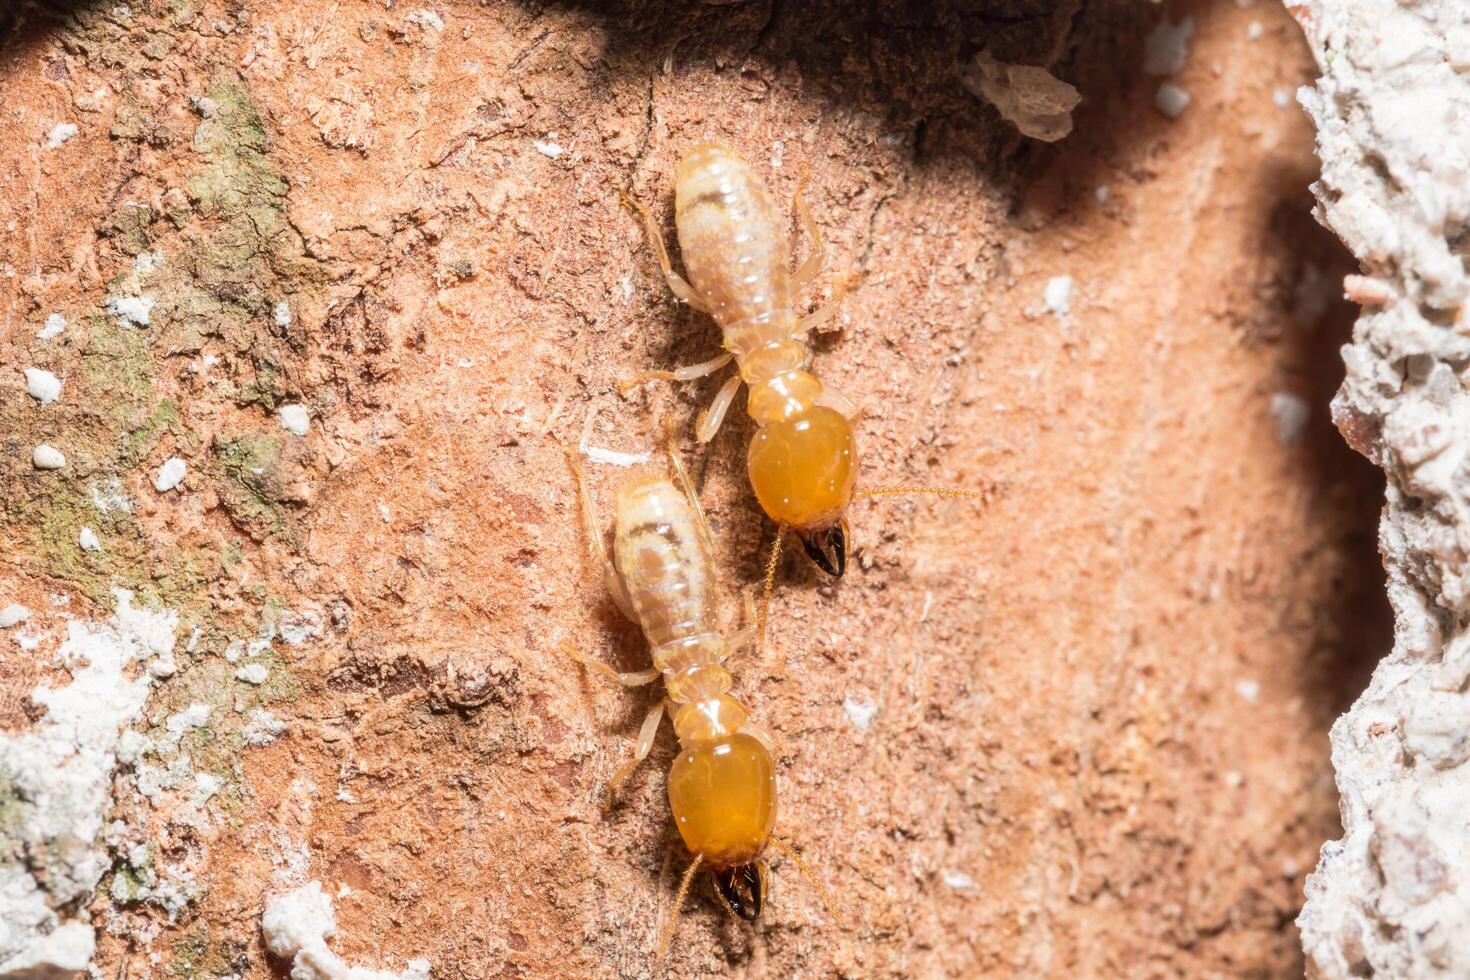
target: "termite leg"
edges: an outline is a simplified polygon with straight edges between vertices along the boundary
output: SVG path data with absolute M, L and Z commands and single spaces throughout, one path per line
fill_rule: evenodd
M 710 405 L 700 417 L 696 430 L 696 437 L 702 443 L 708 443 L 714 438 L 723 422 L 730 406 L 737 394 L 743 379 L 737 374 L 730 377 L 722 386 L 716 394 Z
M 619 766 L 609 781 L 607 788 L 609 799 L 618 787 L 650 753 L 660 723 L 665 709 L 661 699 L 649 712 L 642 723 L 637 739 L 633 758 Z
M 793 209 L 798 216 L 811 243 L 811 252 L 792 275 L 791 286 L 793 292 L 799 291 L 812 281 L 823 267 L 825 259 L 824 243 L 819 229 L 812 216 L 805 199 L 805 194 L 810 177 L 809 171 L 800 180 L 793 198 Z
M 860 414 L 857 406 L 852 400 L 830 388 L 824 387 L 821 395 L 817 400 L 817 404 L 831 408 L 850 421 L 855 421 Z
M 836 293 L 830 301 L 812 313 L 800 319 L 793 336 L 799 336 L 824 324 L 838 313 L 846 297 L 847 287 L 845 280 L 838 283 Z
M 637 622 L 634 606 L 623 582 L 608 554 L 602 536 L 601 527 L 590 491 L 587 485 L 585 473 L 575 449 L 567 445 L 566 450 L 569 462 L 576 476 L 583 520 L 591 545 L 593 558 L 602 568 L 605 586 L 619 609 L 630 620 Z
M 673 381 L 685 381 L 697 379 L 713 374 L 728 364 L 733 357 L 733 353 L 727 352 L 707 361 L 670 370 L 651 370 L 619 383 L 619 390 L 624 393 L 650 380 Z
M 659 671 L 655 668 L 632 672 L 618 672 L 610 666 L 572 648 L 567 644 L 562 644 L 562 649 L 565 654 L 588 668 L 596 671 L 611 681 L 625 687 L 634 687 L 646 685 L 658 679 Z
M 713 552 L 713 536 L 701 503 L 689 474 L 673 443 L 673 428 L 666 426 L 664 434 L 666 452 L 673 470 L 696 516 L 707 547 Z
M 747 648 L 753 648 L 759 652 L 761 636 L 761 630 L 754 586 L 747 585 L 741 590 L 744 612 L 745 625 L 727 638 L 724 660 Z
M 645 226 L 646 234 L 655 251 L 660 268 L 670 289 L 676 297 L 700 312 L 709 313 L 709 306 L 696 289 L 674 270 L 663 241 L 661 231 L 648 210 L 636 201 L 625 195 L 622 199 L 625 204 L 635 210 L 641 217 Z

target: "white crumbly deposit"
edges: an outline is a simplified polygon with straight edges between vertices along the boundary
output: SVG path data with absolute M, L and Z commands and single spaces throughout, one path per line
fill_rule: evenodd
M 401 973 L 352 965 L 329 949 L 326 940 L 336 934 L 336 925 L 332 898 L 322 890 L 320 882 L 314 880 L 293 890 L 271 897 L 266 903 L 261 920 L 261 932 L 268 950 L 274 957 L 291 962 L 291 980 L 427 980 L 430 967 L 425 959 L 411 959 Z
M 946 886 L 956 890 L 971 890 L 976 888 L 976 883 L 970 875 L 960 871 L 946 869 L 941 871 L 941 878 Z
M 1188 106 L 1191 100 L 1189 93 L 1172 83 L 1162 83 L 1155 92 L 1154 103 L 1157 110 L 1171 119 L 1177 119 Z
M 565 151 L 563 147 L 552 140 L 533 140 L 533 145 L 538 152 L 547 157 L 553 159 L 559 158 Z
M 93 505 L 102 516 L 114 513 L 130 513 L 135 503 L 127 493 L 121 481 L 113 478 L 94 480 L 88 487 L 89 496 Z
M 1041 67 L 1008 64 L 996 60 L 987 51 L 981 50 L 961 70 L 961 81 L 972 94 L 989 102 L 1025 136 L 1048 142 L 1060 140 L 1070 133 L 1073 127 L 1071 113 L 1082 98 L 1075 87 L 1056 78 Z
M 1177 25 L 1171 24 L 1166 17 L 1154 29 L 1146 40 L 1144 62 L 1144 71 L 1150 75 L 1161 76 L 1173 75 L 1182 69 L 1188 57 L 1188 41 L 1194 30 L 1193 17 L 1186 17 Z
M 268 744 L 284 733 L 286 726 L 283 721 L 264 709 L 255 708 L 248 713 L 246 726 L 243 731 L 243 736 L 246 743 L 253 746 L 260 746 Z
M 77 125 L 70 123 L 62 123 L 53 127 L 49 132 L 46 146 L 51 149 L 59 148 L 78 134 L 79 130 Z
M 877 711 L 877 706 L 869 701 L 857 699 L 850 695 L 845 695 L 843 704 L 844 712 L 851 723 L 860 731 L 867 731 Z
M 1043 300 L 1046 310 L 1058 318 L 1065 318 L 1070 314 L 1073 289 L 1073 279 L 1069 276 L 1058 276 L 1049 278 L 1044 289 Z
M 1289 446 L 1298 442 L 1304 432 L 1310 416 L 1310 404 L 1299 396 L 1285 392 L 1279 392 L 1271 395 L 1270 406 L 1276 425 L 1278 437 L 1283 444 Z
M 289 304 L 285 301 L 279 301 L 274 304 L 273 311 L 273 321 L 276 326 L 282 328 L 290 328 L 292 321 L 292 314 Z
M 149 689 L 149 676 L 137 669 L 137 662 L 172 652 L 178 617 L 173 613 L 134 608 L 130 592 L 114 589 L 118 609 L 104 625 L 71 621 L 56 658 L 70 672 L 70 682 L 58 687 L 36 686 L 29 698 L 46 713 L 33 728 L 0 736 L 0 780 L 13 787 L 17 812 L 0 824 L 0 976 L 8 976 L 26 966 L 39 971 L 47 962 L 57 967 L 91 951 L 92 927 L 84 923 L 63 924 L 61 911 L 89 898 L 111 863 L 101 838 L 125 731 L 141 714 Z
M 187 463 L 179 457 L 170 457 L 160 468 L 155 477 L 154 486 L 158 492 L 168 492 L 179 486 L 187 472 Z
M 407 20 L 427 30 L 444 31 L 445 25 L 442 17 L 438 12 L 431 9 L 421 9 L 408 15 Z
M 29 616 L 29 609 L 22 604 L 14 603 L 6 606 L 0 610 L 0 629 L 9 629 L 25 621 Z
M 92 552 L 100 552 L 102 549 L 102 545 L 93 528 L 89 526 L 83 526 L 79 534 L 78 544 L 83 551 Z
M 146 296 L 115 296 L 106 298 L 105 309 L 123 326 L 136 326 L 141 327 L 149 325 L 154 299 Z
M 234 676 L 239 680 L 252 685 L 261 685 L 268 679 L 269 673 L 268 669 L 264 664 L 254 663 L 236 670 Z
M 308 434 L 310 427 L 310 413 L 306 406 L 299 404 L 289 404 L 281 406 L 278 410 L 278 420 L 282 428 L 295 436 L 304 436 Z
M 1331 741 L 1344 833 L 1326 846 L 1306 886 L 1307 902 L 1298 920 L 1311 977 L 1460 978 L 1470 976 L 1470 849 L 1465 828 L 1470 806 L 1470 443 L 1470 396 L 1462 372 L 1470 353 L 1470 280 L 1465 264 L 1470 195 L 1470 8 L 1459 0 L 1308 0 L 1290 8 L 1305 31 L 1323 77 L 1298 97 L 1314 120 L 1323 175 L 1316 187 L 1319 219 L 1341 237 L 1363 266 L 1363 274 L 1385 285 L 1359 319 L 1345 351 L 1346 378 L 1332 405 L 1333 418 L 1349 444 L 1385 469 L 1387 502 L 1379 537 L 1395 619 L 1395 642 L 1357 702 L 1333 727 Z
M 63 468 L 66 464 L 66 459 L 63 453 L 48 444 L 42 444 L 34 448 L 32 455 L 32 462 L 37 469 L 46 470 L 57 470 Z
M 60 396 L 62 388 L 62 382 L 55 374 L 47 370 L 36 368 L 28 368 L 23 371 L 27 384 L 27 393 L 43 405 L 49 404 L 57 400 Z
M 66 320 L 61 314 L 53 313 L 47 316 L 43 326 L 36 334 L 38 339 L 47 340 L 54 338 L 64 332 L 66 327 Z
M 95 951 L 96 937 L 92 927 L 81 923 L 67 923 L 31 943 L 23 952 L 0 966 L 0 976 L 8 980 L 66 980 L 86 970 Z

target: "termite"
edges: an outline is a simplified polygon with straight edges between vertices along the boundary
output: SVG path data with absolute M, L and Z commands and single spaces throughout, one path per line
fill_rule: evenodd
M 750 720 L 747 709 L 729 693 L 733 679 L 724 664 L 735 651 L 758 642 L 758 628 L 752 624 L 728 636 L 724 634 L 709 529 L 688 474 L 671 446 L 667 458 L 682 487 L 660 476 L 646 476 L 626 482 L 617 495 L 611 559 L 602 540 L 596 509 L 578 455 L 569 451 L 594 558 L 601 566 L 606 586 L 619 609 L 641 627 L 652 653 L 653 668 L 624 674 L 580 652 L 570 651 L 573 658 L 629 688 L 664 679 L 665 697 L 652 707 L 641 726 L 632 759 L 620 766 L 608 784 L 609 795 L 649 755 L 665 709 L 670 713 L 681 748 L 668 776 L 668 797 L 678 832 L 694 858 L 682 877 L 671 917 L 659 941 L 659 955 L 666 953 L 674 925 L 695 873 L 703 866 L 711 869 L 720 901 L 733 914 L 753 923 L 761 914 L 769 875 L 763 854 L 769 844 L 785 853 L 814 885 L 830 910 L 830 901 L 792 848 L 773 834 L 776 815 L 776 783 L 770 735 Z M 752 600 L 746 593 L 747 619 Z
M 748 412 L 758 427 L 747 450 L 747 473 L 759 504 L 772 520 L 796 533 L 810 558 L 827 573 L 840 578 L 846 567 L 849 533 L 845 515 L 853 497 L 911 492 L 982 498 L 979 491 L 921 487 L 890 487 L 856 491 L 858 460 L 851 419 L 856 410 L 845 398 L 828 389 L 811 373 L 807 334 L 836 314 L 844 297 L 840 294 L 817 311 L 801 317 L 794 308 L 793 295 L 813 280 L 824 264 L 825 252 L 820 232 L 803 199 L 804 179 L 792 203 L 811 243 L 811 252 L 794 272 L 789 270 L 790 252 L 770 193 L 759 175 L 728 146 L 707 142 L 691 149 L 676 166 L 674 222 L 688 281 L 673 269 L 659 229 L 646 207 L 625 199 L 641 215 L 667 284 L 677 299 L 713 317 L 721 328 L 725 353 L 704 362 L 674 370 L 649 371 L 622 384 L 624 391 L 648 380 L 690 380 L 713 374 L 734 359 L 739 369 L 719 390 L 697 426 L 698 441 L 708 443 L 717 432 L 742 382 L 749 384 Z

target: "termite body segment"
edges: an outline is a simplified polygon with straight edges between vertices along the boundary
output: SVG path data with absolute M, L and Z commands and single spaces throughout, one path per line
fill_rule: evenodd
M 748 721 L 748 712 L 729 692 L 732 677 L 722 663 L 735 649 L 755 639 L 750 626 L 728 637 L 723 634 L 710 543 L 703 515 L 675 458 L 685 491 L 663 478 L 645 477 L 624 485 L 617 498 L 612 561 L 604 552 L 591 498 L 576 460 L 584 513 L 608 585 L 620 607 L 640 625 L 652 649 L 654 671 L 620 675 L 580 654 L 577 658 L 631 686 L 663 677 L 680 750 L 668 778 L 668 796 L 678 830 L 690 852 L 714 873 L 719 894 L 731 911 L 752 922 L 761 914 L 767 869 L 761 855 L 770 841 L 776 813 L 775 773 L 767 735 Z M 635 756 L 613 779 L 614 787 L 650 750 L 665 705 L 661 701 L 649 714 L 640 733 Z
M 729 148 L 714 143 L 694 147 L 678 164 L 675 192 L 676 227 L 688 283 L 672 270 L 657 228 L 640 207 L 669 285 L 679 298 L 716 318 L 727 354 L 694 367 L 644 376 L 685 380 L 714 372 L 734 357 L 740 372 L 722 387 L 699 427 L 698 438 L 706 443 L 714 436 L 742 380 L 750 386 L 748 410 L 759 429 L 748 448 L 747 465 L 752 486 L 766 514 L 796 531 L 812 558 L 829 573 L 839 576 L 845 567 L 845 532 L 843 516 L 853 496 L 857 459 L 849 408 L 811 373 L 806 333 L 835 313 L 836 302 L 806 318 L 796 315 L 792 295 L 818 273 L 824 255 L 815 225 L 799 200 L 796 206 L 813 241 L 813 253 L 794 274 L 789 270 L 790 250 L 769 191 L 755 171 Z

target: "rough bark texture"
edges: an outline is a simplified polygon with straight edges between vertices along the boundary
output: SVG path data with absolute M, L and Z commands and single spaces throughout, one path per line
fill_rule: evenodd
M 1344 352 L 1348 375 L 1333 404 L 1333 416 L 1347 440 L 1387 472 L 1387 503 L 1379 536 L 1395 618 L 1394 648 L 1377 667 L 1367 690 L 1332 729 L 1333 760 L 1342 801 L 1344 836 L 1324 847 L 1299 921 L 1313 976 L 1463 977 L 1470 974 L 1470 851 L 1466 838 L 1470 798 L 1470 642 L 1463 623 L 1470 612 L 1470 570 L 1467 566 L 1467 398 L 1462 374 L 1470 349 L 1466 252 L 1470 197 L 1464 174 L 1470 165 L 1470 11 L 1456 3 L 1403 4 L 1310 2 L 1296 7 L 1323 75 L 1302 97 L 1317 125 L 1323 176 L 1316 188 L 1321 220 L 1351 248 L 1369 276 L 1354 286 L 1366 307 Z
M 433 976 L 1290 976 L 1302 970 L 1295 917 L 1304 868 L 1337 828 L 1325 737 L 1382 625 L 1372 566 L 1373 472 L 1342 447 L 1325 414 L 1344 322 L 1336 247 L 1307 217 L 1311 131 L 1285 97 L 1311 69 L 1295 27 L 1279 8 L 1199 4 L 1166 11 L 1194 28 L 1164 95 L 1144 50 L 1164 11 L 1146 4 L 660 3 L 601 9 L 535 3 L 159 2 L 11 12 L 0 52 L 0 440 L 0 607 L 24 605 L 28 618 L 0 632 L 0 840 L 9 901 L 0 958 L 75 956 L 96 929 L 96 968 L 129 977 L 346 972 L 346 963 Z M 779 739 L 780 825 L 835 896 L 836 922 L 785 861 L 764 923 L 747 929 L 696 888 L 666 966 L 651 951 L 684 855 L 663 799 L 669 734 L 606 814 L 600 796 L 650 697 L 607 687 L 566 659 L 568 645 L 633 669 L 647 652 L 601 588 L 558 437 L 613 459 L 655 448 L 655 415 L 687 422 L 716 382 L 616 396 L 615 382 L 642 369 L 707 358 L 719 341 L 707 320 L 669 302 L 638 226 L 617 200 L 625 189 L 667 221 L 673 163 L 689 144 L 724 138 L 762 168 L 784 200 L 804 174 L 833 259 L 816 294 L 852 279 L 840 325 L 818 337 L 816 371 L 863 407 L 864 481 L 993 487 L 989 503 L 893 499 L 854 508 L 859 558 L 836 586 L 794 556 L 782 565 L 768 662 L 736 662 L 738 690 Z M 689 446 L 731 592 L 758 579 L 772 533 L 754 506 L 740 464 L 750 428 L 738 409 L 709 448 Z M 981 47 L 1001 63 L 1044 67 L 1082 92 L 1071 135 L 1055 145 L 1031 144 L 963 86 L 963 68 Z M 86 813 L 40 798 L 61 771 L 105 792 Z M 99 690 L 84 733 L 62 717 L 85 682 Z M 603 509 L 631 467 L 591 466 Z M 43 442 L 66 458 L 59 470 L 32 462 Z

